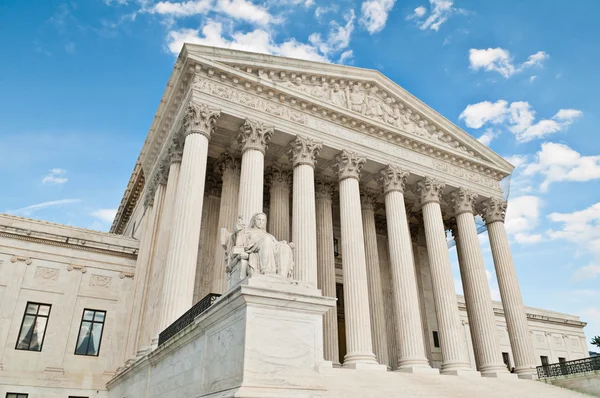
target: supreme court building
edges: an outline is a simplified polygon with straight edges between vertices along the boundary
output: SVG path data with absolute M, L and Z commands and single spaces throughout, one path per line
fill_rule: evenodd
M 578 317 L 524 306 L 504 224 L 506 208 L 500 181 L 510 175 L 514 166 L 377 71 L 187 44 L 176 62 L 109 234 L 4 215 L 0 217 L 0 392 L 28 394 L 32 397 L 128 397 L 235 396 L 361 396 L 359 383 L 350 395 L 337 388 L 364 374 L 385 374 L 381 385 L 419 385 L 420 377 L 465 379 L 463 395 L 475 394 L 480 382 L 493 383 L 481 386 L 492 397 L 497 387 L 519 382 L 517 391 L 544 386 L 531 380 L 538 365 L 589 356 L 582 323 Z M 233 282 L 222 237 L 260 212 L 267 214 L 267 231 L 279 242 L 293 242 L 293 267 L 290 277 L 262 280 L 259 271 L 245 282 Z M 477 220 L 485 222 L 502 301 L 491 299 L 478 233 Z M 159 341 L 159 335 L 207 296 L 211 303 L 166 341 Z M 464 297 L 456 294 L 449 254 L 448 231 L 456 243 Z M 300 371 L 297 383 L 285 368 L 288 363 Z M 269 352 L 269 344 L 280 348 L 278 353 Z M 382 391 L 369 396 L 394 396 Z M 272 379 L 261 379 L 256 368 Z

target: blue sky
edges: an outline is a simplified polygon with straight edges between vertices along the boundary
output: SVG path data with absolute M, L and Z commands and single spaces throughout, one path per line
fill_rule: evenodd
M 317 0 L 194 0 L 183 2 L 159 2 L 148 0 L 32 1 L 4 0 L 0 5 L 0 177 L 5 189 L 0 199 L 0 211 L 89 228 L 108 230 L 183 40 L 377 69 L 516 165 L 511 182 L 507 228 L 526 305 L 576 314 L 588 323 L 587 336 L 600 335 L 600 182 L 599 98 L 600 78 L 595 67 L 600 61 L 600 27 L 594 17 L 600 13 L 600 2 L 585 2 L 576 6 L 564 0 L 483 2 L 472 0 L 362 0 L 333 2 Z M 493 296 L 498 295 L 486 234 L 480 235 Z M 455 250 L 450 249 L 458 291 L 460 287 Z

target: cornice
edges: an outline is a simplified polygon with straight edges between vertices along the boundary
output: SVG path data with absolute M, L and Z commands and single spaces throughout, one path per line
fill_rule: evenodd
M 144 188 L 145 182 L 144 174 L 139 157 L 135 166 L 116 214 L 111 227 L 110 232 L 116 234 L 122 235 L 125 227 L 127 224 L 140 198 Z

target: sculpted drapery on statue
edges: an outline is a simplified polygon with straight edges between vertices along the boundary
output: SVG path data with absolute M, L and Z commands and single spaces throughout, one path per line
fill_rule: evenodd
M 237 282 L 255 273 L 266 275 L 277 275 L 284 278 L 290 278 L 294 265 L 292 250 L 295 244 L 278 240 L 266 231 L 267 217 L 263 212 L 254 214 L 247 228 L 243 223 L 240 216 L 232 234 L 226 228 L 221 229 L 221 243 L 226 252 L 226 269 L 229 274 L 235 274 L 230 279 L 229 288 Z

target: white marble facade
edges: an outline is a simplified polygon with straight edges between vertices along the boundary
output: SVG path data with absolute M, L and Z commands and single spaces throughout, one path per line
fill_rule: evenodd
M 334 365 L 354 369 L 386 367 L 390 370 L 452 374 L 475 373 L 496 378 L 507 374 L 504 355 L 522 378 L 530 377 L 545 355 L 550 363 L 588 356 L 583 327 L 579 317 L 524 307 L 504 227 L 505 204 L 499 182 L 513 170 L 506 161 L 376 71 L 185 44 L 171 77 L 109 234 L 0 215 L 0 392 L 28 392 L 30 397 L 73 396 L 107 396 L 106 383 L 119 371 L 133 366 L 140 369 L 157 344 L 158 334 L 208 293 L 223 293 L 228 285 L 219 233 L 221 228 L 231 229 L 240 215 L 245 224 L 254 213 L 265 212 L 269 218 L 267 229 L 277 240 L 295 242 L 293 278 L 331 297 L 343 286 L 342 308 L 328 310 L 322 321 L 323 357 Z M 53 305 L 41 353 L 14 349 L 27 301 Z M 106 311 L 107 319 L 98 358 L 73 355 L 84 308 Z M 486 223 L 503 302 L 492 302 L 475 228 L 475 216 L 480 214 Z M 456 296 L 446 242 L 446 229 L 456 238 L 465 297 Z

